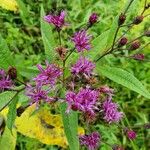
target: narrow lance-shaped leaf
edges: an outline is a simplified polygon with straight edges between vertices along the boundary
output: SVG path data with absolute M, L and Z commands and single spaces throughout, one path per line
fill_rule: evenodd
M 89 57 L 93 59 L 93 60 L 96 59 L 96 55 L 98 58 L 98 56 L 102 54 L 102 53 L 105 49 L 107 42 L 108 35 L 109 31 L 106 31 L 104 32 L 93 40 L 92 42 L 92 46 L 93 48 L 86 54 L 90 56 Z
M 79 150 L 79 142 L 77 129 L 78 127 L 78 117 L 77 112 L 75 112 L 71 111 L 68 115 L 66 112 L 66 104 L 62 103 L 64 104 L 60 104 L 60 106 L 62 117 L 64 128 L 65 134 L 67 138 L 67 140 L 69 144 L 69 149 L 72 150 Z
M 15 150 L 16 144 L 16 142 L 17 134 L 15 129 L 14 128 L 12 134 L 11 131 L 6 127 L 8 126 L 6 126 L 3 134 L 0 140 L 0 149 L 3 150 Z
M 43 18 L 45 14 L 43 6 L 41 8 L 41 29 L 42 37 L 44 44 L 45 51 L 46 57 L 47 59 L 51 61 L 53 59 L 54 55 L 54 49 L 56 46 L 54 39 L 54 36 L 52 31 L 52 27 L 46 22 L 45 22 Z
M 14 96 L 18 93 L 16 92 L 11 91 L 7 91 L 0 94 L 0 111 L 7 105 L 9 104 L 13 97 L 16 97 Z
M 30 16 L 29 12 L 27 8 L 22 0 L 16 0 L 19 7 L 20 15 L 22 20 L 24 24 L 31 25 L 32 24 L 30 20 Z
M 18 96 L 16 94 L 12 100 L 11 105 L 10 103 L 9 110 L 7 116 L 7 122 L 6 122 L 8 129 L 12 130 L 13 125 L 16 117 L 16 108 L 18 100 Z
M 2 37 L 0 34 L 0 68 L 5 68 L 6 70 L 9 66 L 14 64 L 13 60 L 11 56 L 11 52 L 10 52 L 6 42 Z
M 126 87 L 142 95 L 147 98 L 150 98 L 150 94 L 145 88 L 139 80 L 132 74 L 122 69 L 114 67 L 104 66 L 97 66 L 98 70 L 97 68 L 98 73 L 103 75 L 107 77 L 113 81 Z

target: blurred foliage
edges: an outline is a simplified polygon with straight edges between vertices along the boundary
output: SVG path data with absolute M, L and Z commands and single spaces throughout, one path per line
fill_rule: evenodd
M 17 68 L 19 69 L 19 75 L 21 79 L 33 77 L 37 73 L 36 69 L 32 67 L 45 59 L 44 50 L 44 45 L 42 39 L 40 28 L 40 11 L 42 4 L 46 12 L 48 12 L 52 9 L 53 5 L 56 1 L 54 0 L 36 0 L 38 1 L 30 0 L 23 0 L 21 4 L 21 0 L 16 0 L 14 4 L 10 3 L 11 0 L 0 0 L 0 31 L 2 35 L 5 39 L 14 58 L 15 64 L 17 64 Z M 123 6 L 128 0 L 76 0 L 58 0 L 57 7 L 60 9 L 65 9 L 68 15 L 67 19 L 70 24 L 65 30 L 67 33 L 63 32 L 64 41 L 67 41 L 69 46 L 72 46 L 68 40 L 74 31 L 84 26 L 86 23 L 91 12 L 97 12 L 100 16 L 100 22 L 90 29 L 90 31 L 93 35 L 93 37 L 96 37 L 102 33 L 110 28 L 115 17 L 119 13 L 122 11 Z M 124 111 L 127 117 L 123 124 L 127 126 L 143 124 L 150 121 L 150 108 L 149 110 L 150 103 L 147 99 L 141 96 L 136 93 L 132 92 L 128 89 L 117 84 L 104 77 L 100 77 L 101 84 L 107 84 L 115 89 L 116 93 L 113 99 L 118 102 Z M 143 83 L 146 88 L 150 90 L 150 62 L 141 62 L 133 60 L 128 60 L 125 58 L 116 58 L 112 56 L 107 56 L 103 63 L 107 63 L 111 65 L 125 69 L 132 73 Z M 54 150 L 58 147 L 53 147 L 42 144 L 37 140 L 31 138 L 36 137 L 34 136 L 25 137 L 26 133 L 20 130 L 21 134 L 18 134 L 17 140 L 17 149 L 26 150 L 43 150 Z M 120 131 L 116 126 L 108 127 L 100 124 L 95 126 L 103 135 L 104 140 L 110 144 L 119 143 L 125 145 L 127 145 L 126 149 L 131 149 L 131 142 L 124 137 L 119 137 L 120 143 L 115 134 L 117 130 L 118 136 Z M 141 129 L 138 131 L 138 138 L 134 143 L 138 146 L 140 150 L 148 150 L 150 146 L 150 134 L 145 132 L 145 131 Z M 149 17 L 148 17 L 139 25 L 134 27 L 126 36 L 131 40 L 140 35 L 150 26 Z M 144 4 L 144 0 L 136 0 L 130 9 L 130 15 L 126 17 L 129 23 L 135 16 L 141 13 L 143 9 Z M 141 51 L 146 54 L 147 59 L 150 59 L 150 45 Z M 110 148 L 103 144 L 101 146 L 102 150 L 109 150 Z M 143 38 L 142 43 L 143 45 L 147 43 L 149 39 Z M 23 101 L 27 100 L 21 94 L 20 98 Z M 126 28 L 125 28 L 119 33 L 125 32 Z M 16 2 L 18 2 L 18 10 Z M 109 127 L 110 132 L 107 131 Z M 144 134 L 145 139 L 142 138 Z M 146 12 L 147 15 L 150 12 Z M 2 9 L 4 8 L 8 10 Z M 8 11 L 13 10 L 15 11 Z

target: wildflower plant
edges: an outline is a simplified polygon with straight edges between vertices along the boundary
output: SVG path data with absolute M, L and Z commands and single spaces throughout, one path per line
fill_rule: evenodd
M 0 110 L 3 110 L 9 103 L 11 108 L 15 107 L 14 101 L 19 94 L 25 94 L 29 100 L 25 107 L 26 108 L 35 103 L 38 109 L 44 105 L 53 106 L 53 104 L 57 104 L 57 108 L 62 116 L 64 129 L 70 150 L 78 150 L 82 147 L 85 147 L 89 150 L 99 149 L 102 143 L 109 146 L 113 149 L 119 149 L 119 147 L 123 147 L 120 142 L 112 144 L 106 142 L 101 131 L 96 129 L 95 124 L 102 124 L 108 126 L 116 126 L 123 134 L 122 136 L 126 137 L 130 140 L 135 140 L 138 136 L 138 132 L 135 132 L 127 121 L 126 115 L 119 104 L 115 99 L 115 94 L 116 90 L 115 87 L 111 88 L 103 82 L 101 77 L 105 76 L 111 80 L 124 86 L 132 90 L 149 99 L 150 98 L 150 94 L 136 77 L 132 74 L 122 69 L 104 64 L 102 60 L 110 55 L 114 57 L 114 58 L 123 57 L 127 59 L 132 59 L 136 61 L 147 61 L 143 53 L 139 53 L 147 44 L 143 45 L 141 41 L 143 37 L 149 38 L 149 30 L 148 30 L 138 37 L 133 37 L 133 39 L 128 39 L 127 36 L 132 27 L 136 25 L 136 26 L 143 22 L 145 17 L 144 13 L 149 7 L 148 3 L 145 0 L 145 5 L 142 13 L 135 16 L 131 22 L 127 23 L 128 11 L 134 1 L 135 0 L 130 0 L 128 4 L 122 12 L 116 17 L 112 26 L 109 30 L 96 37 L 90 33 L 90 29 L 94 27 L 97 23 L 101 21 L 100 15 L 98 13 L 94 12 L 90 15 L 85 26 L 78 29 L 67 39 L 71 44 L 67 45 L 63 39 L 63 35 L 67 30 L 72 25 L 67 18 L 68 15 L 67 10 L 55 10 L 46 15 L 44 13 L 43 7 L 41 11 L 42 16 L 41 20 L 42 34 L 46 51 L 45 61 L 37 63 L 37 75 L 31 78 L 27 79 L 20 78 L 19 69 L 14 66 L 10 67 L 10 59 L 6 59 L 8 65 L 0 70 L 0 88 L 1 94 L 6 95 L 11 92 L 10 96 L 5 103 L 0 103 Z M 85 128 L 85 135 L 78 135 L 77 129 L 78 125 L 79 121 Z M 8 123 L 8 128 L 11 130 L 15 119 L 11 120 L 11 114 L 7 117 L 12 121 Z M 57 45 L 53 44 L 53 40 L 57 41 Z M 56 39 L 52 38 L 53 31 Z M 47 39 L 47 35 L 51 36 L 50 40 Z M 113 146 L 118 143 L 121 146 Z M 117 92 L 123 92 L 118 89 Z M 9 109 L 10 112 L 14 110 Z M 124 119 L 126 123 L 124 124 Z

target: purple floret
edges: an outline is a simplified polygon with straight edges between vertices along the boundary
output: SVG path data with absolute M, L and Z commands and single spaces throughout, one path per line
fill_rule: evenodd
M 41 101 L 48 102 L 50 102 L 54 99 L 52 98 L 51 98 L 48 96 L 49 90 L 43 90 L 41 85 L 32 86 L 28 84 L 26 88 L 26 94 L 30 99 L 31 103 L 30 101 L 31 106 L 33 103 L 36 103 L 37 107 Z
M 106 99 L 103 103 L 103 107 L 102 105 L 103 108 L 104 114 L 104 120 L 105 120 L 109 123 L 115 122 L 113 123 L 118 122 L 122 119 L 123 116 L 123 113 L 118 111 L 118 105 L 116 103 L 112 102 L 111 98 Z
M 93 150 L 97 149 L 100 143 L 100 134 L 98 132 L 94 132 L 88 135 L 83 135 L 79 137 L 80 142 L 81 146 L 84 146 L 88 148 L 88 150 Z
M 86 50 L 90 50 L 91 48 L 90 39 L 91 41 L 91 35 L 88 35 L 85 30 L 80 30 L 80 31 L 75 33 L 72 39 L 73 43 L 74 41 L 75 47 L 79 53 L 80 52 Z
M 12 81 L 3 69 L 0 69 L 0 91 L 4 91 L 5 89 L 9 89 L 13 86 L 13 82 Z
M 49 23 L 54 25 L 57 29 L 61 29 L 62 27 L 66 25 L 65 20 L 65 15 L 66 15 L 65 11 L 60 11 L 62 12 L 58 15 L 51 14 L 44 16 L 44 20 Z
M 84 74 L 85 72 L 86 75 L 90 75 L 95 67 L 95 64 L 91 61 L 90 61 L 87 59 L 83 57 L 79 57 L 81 58 L 76 62 L 77 63 L 73 65 L 71 69 L 71 72 L 76 75 L 79 74 Z
M 38 65 L 37 66 L 38 70 L 39 68 L 40 74 L 35 78 L 34 79 L 35 82 L 36 80 L 37 84 L 44 85 L 49 85 L 54 86 L 57 80 L 57 79 L 62 73 L 60 69 L 60 67 L 59 69 L 56 65 L 52 64 L 48 64 L 48 62 L 46 62 L 46 66 L 45 70 L 40 64 Z
M 70 109 L 77 110 L 78 110 L 92 117 L 93 116 L 95 116 L 95 110 L 97 109 L 96 104 L 97 101 L 99 96 L 99 92 L 95 90 L 92 90 L 88 88 L 83 89 L 83 88 L 77 93 L 70 91 L 68 91 L 66 95 L 66 100 L 68 104 L 68 108 L 67 110 L 69 113 Z

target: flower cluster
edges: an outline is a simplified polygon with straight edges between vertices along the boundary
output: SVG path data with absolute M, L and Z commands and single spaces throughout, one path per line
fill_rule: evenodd
M 73 43 L 74 41 L 75 47 L 79 53 L 80 52 L 86 50 L 90 50 L 91 48 L 90 39 L 91 41 L 92 36 L 87 34 L 86 31 L 87 30 L 81 30 L 77 32 L 76 32 L 73 37 L 72 39 Z
M 60 29 L 64 26 L 68 24 L 65 22 L 65 14 L 66 16 L 65 11 L 62 11 L 59 15 L 55 15 L 51 14 L 44 16 L 44 20 L 49 23 L 54 25 L 57 29 Z
M 53 64 L 49 64 L 47 61 L 46 63 L 46 67 L 44 70 L 43 68 L 39 63 L 37 66 L 38 70 L 39 68 L 40 74 L 35 78 L 34 79 L 38 84 L 43 85 L 49 85 L 54 86 L 58 77 L 62 74 L 61 70 L 55 65 Z
M 4 91 L 6 89 L 10 89 L 13 85 L 13 83 L 9 76 L 9 75 L 6 74 L 5 70 L 1 69 L 0 70 L 0 91 Z
M 104 102 L 103 101 L 103 105 L 102 108 L 103 106 L 104 115 L 104 119 L 109 123 L 115 122 L 119 122 L 122 117 L 123 117 L 123 113 L 122 112 L 118 112 L 118 105 L 116 103 L 112 102 L 111 96 L 108 96 Z
M 54 98 L 53 97 L 49 97 L 48 95 L 52 89 L 55 85 L 57 80 L 61 75 L 62 73 L 60 69 L 53 64 L 48 64 L 50 63 L 46 62 L 46 66 L 45 70 L 42 66 L 43 65 L 38 64 L 37 67 L 38 68 L 40 72 L 37 76 L 38 77 L 36 77 L 32 80 L 35 81 L 35 86 L 31 86 L 30 84 L 27 85 L 26 90 L 26 95 L 30 98 L 31 102 L 30 104 L 36 103 L 38 107 L 38 104 L 42 101 L 46 102 L 50 102 L 54 100 Z M 45 87 L 46 86 L 48 87 Z
M 95 67 L 95 64 L 87 59 L 83 57 L 79 57 L 81 58 L 76 62 L 77 63 L 73 65 L 71 69 L 71 72 L 76 75 L 79 74 L 83 74 L 90 75 Z
M 80 141 L 80 144 L 87 147 L 88 149 L 89 150 L 93 150 L 97 149 L 100 143 L 100 134 L 97 132 L 92 132 L 92 133 L 88 135 L 84 135 L 79 137 Z
M 24 83 L 26 90 L 26 94 L 30 100 L 30 105 L 35 104 L 37 105 L 37 109 L 41 103 L 45 102 L 49 104 L 58 100 L 63 99 L 63 103 L 66 103 L 67 105 L 66 115 L 68 115 L 73 111 L 78 111 L 81 116 L 81 120 L 84 120 L 83 123 L 86 127 L 86 130 L 90 129 L 90 133 L 80 136 L 79 137 L 80 145 L 88 148 L 88 150 L 93 150 L 97 149 L 102 141 L 101 136 L 98 132 L 94 131 L 94 127 L 88 127 L 93 123 L 95 123 L 99 121 L 103 121 L 109 125 L 112 123 L 118 123 L 123 117 L 123 112 L 119 111 L 119 105 L 113 101 L 114 90 L 106 85 L 102 86 L 103 81 L 101 81 L 101 77 L 95 72 L 94 73 L 96 66 L 95 62 L 107 55 L 112 54 L 116 55 L 124 53 L 124 50 L 128 50 L 129 53 L 135 51 L 141 47 L 141 43 L 139 39 L 143 36 L 149 37 L 150 34 L 149 31 L 146 32 L 141 36 L 131 41 L 125 37 L 125 34 L 118 38 L 117 35 L 119 31 L 120 27 L 123 27 L 126 20 L 126 13 L 121 13 L 118 19 L 118 26 L 115 34 L 115 38 L 112 46 L 101 56 L 95 61 L 90 60 L 87 56 L 92 47 L 91 42 L 92 36 L 88 33 L 88 29 L 94 25 L 98 21 L 98 17 L 97 13 L 92 13 L 87 21 L 86 26 L 74 33 L 71 39 L 72 43 L 74 43 L 74 47 L 69 52 L 69 47 L 62 44 L 61 39 L 61 34 L 60 30 L 68 24 L 65 21 L 66 11 L 62 11 L 59 13 L 49 14 L 44 16 L 44 20 L 48 23 L 53 25 L 59 34 L 59 42 L 60 46 L 54 48 L 57 53 L 58 53 L 59 59 L 62 64 L 57 65 L 46 61 L 44 65 L 38 64 L 37 67 L 39 71 L 38 75 L 32 79 L 31 83 Z M 7 89 L 11 90 L 13 84 L 12 79 L 13 81 L 17 80 L 17 71 L 15 67 L 10 67 L 7 74 L 2 68 L 0 71 L 0 91 L 3 91 Z M 78 60 L 73 64 L 69 65 L 70 68 L 67 68 L 67 60 L 70 55 L 75 51 L 78 56 Z M 131 141 L 137 137 L 136 132 L 131 129 L 126 129 L 124 133 Z M 145 59 L 144 54 L 137 53 L 128 57 L 130 58 L 141 61 Z M 137 16 L 132 23 L 132 25 L 136 25 L 140 24 L 144 20 L 143 16 Z M 116 145 L 110 148 L 115 150 L 120 149 L 124 149 L 120 146 Z M 63 93 L 65 90 L 65 95 L 62 99 L 60 97 L 62 90 L 63 87 Z M 145 128 L 149 128 L 150 125 L 148 124 Z M 96 82 L 91 82 L 95 79 Z M 121 49 L 125 47 L 127 49 Z
M 70 111 L 70 109 L 77 110 L 78 110 L 92 117 L 95 116 L 95 112 L 94 111 L 96 108 L 96 103 L 98 99 L 99 95 L 99 92 L 95 90 L 90 90 L 92 89 L 88 88 L 83 89 L 83 88 L 77 93 L 71 91 L 67 92 L 66 96 L 66 100 L 68 104 L 68 111 Z

